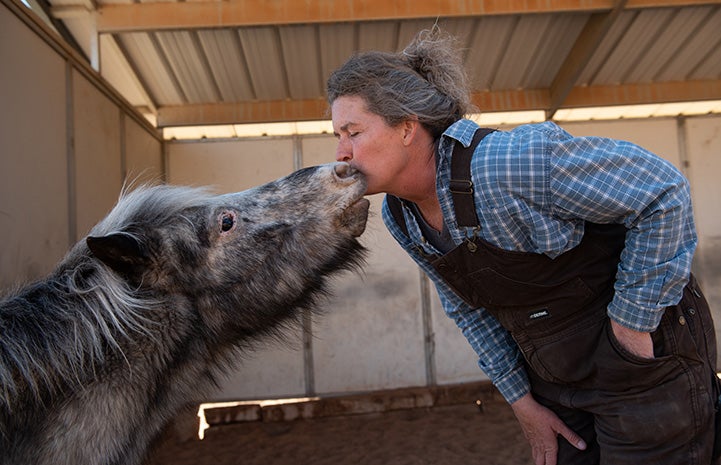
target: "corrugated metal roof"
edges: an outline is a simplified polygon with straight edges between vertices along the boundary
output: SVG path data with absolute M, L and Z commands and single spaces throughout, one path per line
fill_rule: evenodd
M 92 27 L 93 21 L 117 11 L 111 6 L 125 1 L 51 0 L 56 18 L 66 21 L 79 36 L 98 29 L 102 35 L 100 55 L 109 66 L 100 70 L 136 106 L 157 111 L 160 125 L 232 123 L 319 119 L 327 76 L 354 52 L 373 49 L 395 51 L 402 49 L 418 31 L 436 24 L 458 37 L 463 50 L 476 101 L 485 104 L 484 111 L 545 110 L 551 113 L 562 107 L 633 103 L 721 99 L 721 1 L 628 1 L 624 10 L 614 14 L 612 1 L 546 2 L 553 6 L 530 13 L 507 6 L 506 14 L 485 14 L 503 3 L 487 0 L 482 8 L 465 15 L 460 7 L 452 15 L 423 18 L 399 16 L 376 20 L 362 9 L 363 20 L 330 21 L 324 17 L 315 22 L 289 21 L 289 10 L 301 4 L 317 7 L 317 12 L 332 8 L 332 2 L 275 0 L 272 6 L 283 9 L 283 22 L 229 25 L 219 19 L 216 27 L 203 26 L 213 18 L 197 22 L 178 14 L 179 27 L 173 28 L 161 21 L 137 26 L 138 20 L 116 19 L 112 26 Z M 383 8 L 388 1 L 370 0 L 353 3 L 369 8 Z M 69 8 L 97 9 L 100 15 L 69 14 Z M 131 14 L 142 14 L 146 2 L 127 5 Z M 188 9 L 187 2 L 168 1 L 168 8 Z M 77 41 L 91 53 L 88 37 L 76 37 Z M 230 0 L 245 8 L 261 2 Z M 431 2 L 417 1 L 428 10 Z

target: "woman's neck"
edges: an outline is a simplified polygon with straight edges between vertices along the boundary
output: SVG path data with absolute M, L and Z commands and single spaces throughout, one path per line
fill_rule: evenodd
M 427 224 L 438 231 L 442 230 L 443 222 L 443 216 L 436 190 L 436 174 L 435 153 L 433 152 L 421 166 L 416 175 L 413 191 L 405 198 L 411 202 L 415 203 Z
M 427 224 L 437 231 L 441 231 L 444 223 L 443 214 L 437 197 L 434 192 L 434 196 L 423 202 L 415 202 L 418 208 Z

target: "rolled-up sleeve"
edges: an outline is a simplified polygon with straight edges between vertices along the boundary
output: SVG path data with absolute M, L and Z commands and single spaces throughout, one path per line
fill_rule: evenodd
M 594 137 L 575 138 L 560 129 L 549 139 L 548 152 L 550 194 L 555 216 L 571 219 L 578 218 L 597 223 L 622 223 L 628 229 L 625 245 L 617 272 L 614 297 L 608 308 L 609 316 L 622 325 L 638 331 L 653 331 L 659 324 L 665 306 L 677 304 L 688 277 L 697 240 L 695 231 L 688 181 L 671 163 L 630 142 Z

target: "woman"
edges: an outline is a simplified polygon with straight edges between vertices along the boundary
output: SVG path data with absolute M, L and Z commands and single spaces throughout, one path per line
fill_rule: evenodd
M 688 183 L 672 165 L 632 143 L 598 138 L 574 138 L 551 122 L 522 126 L 509 132 L 481 130 L 464 116 L 472 111 L 466 76 L 453 40 L 436 29 L 421 32 L 401 54 L 369 52 L 353 56 L 329 77 L 327 89 L 338 146 L 336 160 L 348 162 L 367 176 L 368 194 L 387 193 L 382 216 L 392 235 L 435 283 L 446 313 L 453 318 L 479 356 L 479 364 L 511 406 L 528 438 L 536 464 L 710 464 L 712 459 L 715 401 L 718 397 L 715 339 L 708 306 L 689 272 L 696 241 Z

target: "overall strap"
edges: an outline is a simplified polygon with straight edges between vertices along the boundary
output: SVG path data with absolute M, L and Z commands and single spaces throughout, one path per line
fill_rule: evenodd
M 477 146 L 485 136 L 496 130 L 486 128 L 478 128 L 469 147 L 465 147 L 456 140 L 451 160 L 451 180 L 449 185 L 459 226 L 479 226 L 473 199 L 473 184 L 471 180 L 470 165 L 473 154 Z M 389 194 L 385 197 L 390 211 L 396 223 L 407 237 L 409 235 L 403 214 L 401 202 L 398 197 Z
M 466 148 L 458 141 L 455 142 L 451 163 L 451 170 L 449 187 L 452 197 L 458 225 L 462 227 L 475 227 L 479 226 L 479 221 L 476 214 L 476 210 L 474 202 L 474 187 L 471 178 L 471 160 L 476 147 L 486 135 L 495 131 L 493 129 L 483 128 L 478 128 L 475 133 L 471 144 Z
M 410 236 L 408 230 L 402 210 L 402 205 L 400 199 L 396 196 L 389 194 L 386 197 L 386 201 L 389 207 L 389 209 L 396 223 L 401 229 L 406 236 Z

